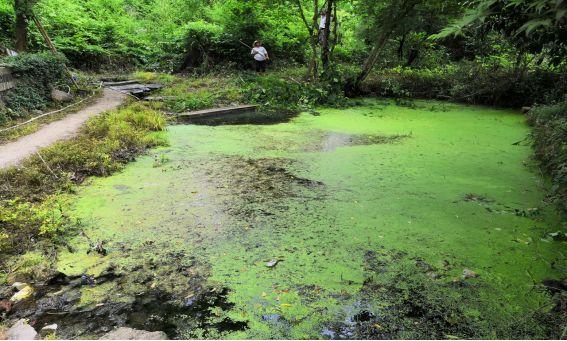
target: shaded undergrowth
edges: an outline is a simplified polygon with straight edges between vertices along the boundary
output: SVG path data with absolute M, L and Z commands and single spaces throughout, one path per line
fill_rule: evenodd
M 567 107 L 567 99 L 561 103 L 555 105 L 545 106 L 539 106 L 535 108 L 528 113 L 528 121 L 533 127 L 532 135 L 533 139 L 533 145 L 535 152 L 535 158 L 540 162 L 542 170 L 552 178 L 552 184 L 550 196 L 552 200 L 556 202 L 561 213 L 565 216 L 567 215 Z

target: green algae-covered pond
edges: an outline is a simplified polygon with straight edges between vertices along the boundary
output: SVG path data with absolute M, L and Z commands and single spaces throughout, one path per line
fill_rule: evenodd
M 510 111 L 433 102 L 417 102 L 416 108 L 400 107 L 389 101 L 365 100 L 364 104 L 344 109 L 320 109 L 317 115 L 304 113 L 285 123 L 266 125 L 171 125 L 166 135 L 171 146 L 153 151 L 113 177 L 92 180 L 77 193 L 75 213 L 83 223 L 85 233 L 59 254 L 59 269 L 66 274 L 92 276 L 94 284 L 81 286 L 77 312 L 100 310 L 103 319 L 93 325 L 79 319 L 61 330 L 66 336 L 83 337 L 99 334 L 118 324 L 149 330 L 165 330 L 171 338 L 465 338 L 548 337 L 561 321 L 553 312 L 555 303 L 541 281 L 561 278 L 565 274 L 564 242 L 553 238 L 561 223 L 543 203 L 547 185 L 530 161 L 531 148 L 523 141 L 529 132 L 522 115 Z M 88 252 L 89 245 L 103 241 L 108 255 Z

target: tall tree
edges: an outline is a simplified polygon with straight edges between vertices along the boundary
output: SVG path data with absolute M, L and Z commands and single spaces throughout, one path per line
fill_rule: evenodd
M 322 42 L 322 51 L 321 58 L 323 67 L 325 72 L 327 72 L 329 67 L 330 59 L 330 50 L 331 36 L 330 38 L 331 30 L 331 22 L 334 6 L 336 6 L 336 1 L 331 0 L 327 0 L 327 5 L 325 11 L 326 12 L 325 19 L 325 27 L 322 33 L 323 37 Z M 333 18 L 334 22 L 338 18 Z
M 295 3 L 298 9 L 299 14 L 302 20 L 309 35 L 309 42 L 311 49 L 311 54 L 307 74 L 307 78 L 312 79 L 317 79 L 318 67 L 317 57 L 318 55 L 318 26 L 319 4 L 319 0 L 312 0 L 313 14 L 309 21 L 301 0 L 295 0 Z
M 371 38 L 371 50 L 364 63 L 362 69 L 358 75 L 353 85 L 355 89 L 358 89 L 363 81 L 367 78 L 377 61 L 382 50 L 394 32 L 412 12 L 418 4 L 422 3 L 425 0 L 397 0 L 381 1 L 379 7 L 377 2 L 372 0 L 362 0 L 362 6 L 369 15 L 374 34 Z

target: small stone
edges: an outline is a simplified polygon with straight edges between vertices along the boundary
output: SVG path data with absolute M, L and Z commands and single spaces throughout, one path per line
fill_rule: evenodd
M 34 290 L 31 286 L 27 285 L 13 295 L 10 299 L 11 302 L 16 303 L 27 299 L 33 295 L 34 291 Z
M 15 323 L 12 327 L 7 330 L 5 334 L 7 340 L 35 340 L 39 339 L 39 335 L 34 328 L 29 325 L 23 318 Z
M 47 325 L 40 329 L 40 333 L 41 337 L 44 337 L 51 334 L 55 334 L 57 330 L 58 326 L 57 324 L 49 324 L 51 325 Z
M 462 275 L 463 279 L 475 278 L 478 277 L 478 274 L 473 271 L 469 269 L 465 268 L 463 271 Z
M 433 271 L 428 271 L 426 274 L 429 278 L 434 279 L 438 279 L 440 277 L 439 274 Z
M 53 89 L 51 93 L 51 98 L 52 96 L 53 101 L 58 102 L 67 102 L 72 100 L 73 99 L 73 95 L 70 93 L 66 93 L 66 92 L 55 89 Z
M 23 282 L 16 282 L 12 284 L 12 287 L 18 290 L 19 291 L 26 287 L 27 285 L 28 287 L 28 284 Z
M 266 263 L 266 266 L 271 268 L 275 266 L 276 266 L 279 261 L 278 259 L 274 259 Z
M 151 332 L 124 327 L 120 327 L 120 328 L 108 333 L 101 337 L 101 339 L 106 340 L 168 340 L 167 335 L 161 331 Z
M 12 307 L 12 302 L 11 302 L 8 300 L 0 300 L 0 312 L 5 312 L 9 313 L 11 311 Z
M 526 106 L 521 108 L 521 112 L 524 113 L 524 114 L 529 112 L 530 110 L 531 112 L 532 107 Z

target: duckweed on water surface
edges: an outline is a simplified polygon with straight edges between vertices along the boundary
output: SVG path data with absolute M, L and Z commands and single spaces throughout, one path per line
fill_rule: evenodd
M 418 101 L 418 108 L 405 108 L 386 101 L 364 100 L 364 105 L 345 109 L 320 109 L 320 115 L 302 114 L 288 122 L 271 125 L 171 126 L 168 132 L 170 147 L 161 148 L 127 167 L 121 174 L 96 180 L 81 189 L 74 211 L 88 228 L 84 231 L 92 243 L 103 240 L 108 256 L 90 252 L 86 238 L 79 237 L 60 253 L 59 269 L 69 275 L 91 274 L 98 277 L 111 267 L 119 277 L 108 284 L 83 289 L 83 305 L 123 301 L 130 296 L 138 312 L 118 322 L 148 329 L 161 329 L 176 337 L 267 338 L 511 338 L 558 337 L 564 318 L 540 283 L 547 278 L 559 279 L 565 274 L 564 243 L 547 236 L 563 228 L 559 219 L 544 203 L 545 182 L 530 165 L 530 147 L 514 143 L 524 139 L 529 132 L 522 116 L 512 111 Z M 159 294 L 160 299 L 140 299 L 149 293 Z

